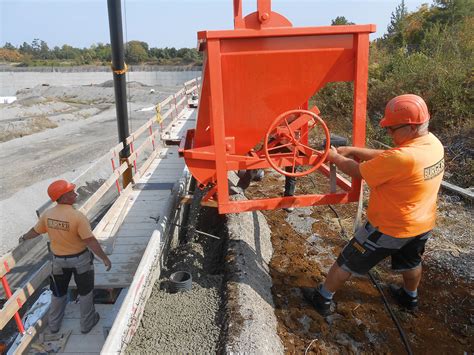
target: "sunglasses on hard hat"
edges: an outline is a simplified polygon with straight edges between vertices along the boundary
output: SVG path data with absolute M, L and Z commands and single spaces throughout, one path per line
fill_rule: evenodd
M 405 124 L 400 126 L 394 127 L 390 127 L 392 126 L 386 127 L 384 128 L 388 131 L 387 132 L 394 134 L 393 133 L 396 131 L 404 127 L 409 126 L 409 124 Z

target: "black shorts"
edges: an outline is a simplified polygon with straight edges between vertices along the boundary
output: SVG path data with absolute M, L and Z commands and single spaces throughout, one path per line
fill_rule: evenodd
M 425 249 L 425 244 L 430 235 L 430 231 L 414 237 L 404 238 L 397 238 L 381 233 L 368 222 L 358 230 L 353 238 L 344 248 L 337 259 L 337 264 L 346 271 L 356 274 L 363 275 L 385 258 L 391 255 L 391 265 L 393 270 L 398 271 L 406 271 L 419 267 L 422 261 L 421 257 Z

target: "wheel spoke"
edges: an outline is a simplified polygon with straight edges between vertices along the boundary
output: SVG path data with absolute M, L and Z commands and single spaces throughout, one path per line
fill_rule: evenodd
M 280 141 L 274 138 L 269 138 L 269 140 L 267 146 L 270 148 L 272 148 L 276 146 L 279 142 Z
M 280 140 L 281 140 L 285 139 L 290 141 L 292 140 L 292 136 L 285 133 L 282 133 L 280 136 Z
M 288 122 L 286 118 L 285 119 L 285 123 L 288 129 L 290 135 L 293 140 L 295 140 L 296 139 L 293 133 L 291 128 L 290 127 Z
M 293 153 L 293 158 L 292 173 L 295 173 L 296 157 L 298 149 L 295 149 Z
M 308 150 L 315 153 L 319 155 L 321 153 L 315 149 L 312 148 L 300 142 L 299 141 L 297 147 L 299 151 L 300 148 L 304 148 L 303 150 L 306 156 L 308 156 L 307 152 L 306 151 Z
M 312 128 L 310 130 L 309 126 L 305 133 L 301 135 L 298 141 L 298 142 L 302 140 L 302 139 L 308 135 Z
M 270 151 L 279 149 L 283 148 L 294 145 L 291 143 L 287 143 L 285 144 L 280 145 L 270 148 L 268 148 L 267 151 Z
M 297 140 L 297 144 L 298 143 L 303 140 L 306 136 L 308 136 L 310 131 L 316 126 L 318 122 L 313 119 L 312 122 L 315 123 L 311 126 L 308 125 L 308 127 L 305 133 L 300 136 Z

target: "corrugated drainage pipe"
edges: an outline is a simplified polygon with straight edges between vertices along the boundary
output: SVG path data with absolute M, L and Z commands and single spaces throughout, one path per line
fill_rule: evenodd
M 189 272 L 183 271 L 178 271 L 171 274 L 170 279 L 170 293 L 175 293 L 181 291 L 183 292 L 191 290 L 192 286 L 192 276 Z

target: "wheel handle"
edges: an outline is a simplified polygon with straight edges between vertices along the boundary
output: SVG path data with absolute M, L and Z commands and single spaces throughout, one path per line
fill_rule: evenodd
M 264 150 L 265 156 L 269 164 L 277 171 L 283 175 L 291 177 L 301 177 L 309 174 L 315 171 L 325 160 L 329 152 L 330 146 L 330 133 L 324 121 L 315 113 L 311 111 L 299 109 L 295 109 L 283 113 L 274 120 L 267 131 L 264 141 Z M 326 139 L 323 151 L 316 150 L 308 145 L 303 143 L 303 139 L 309 135 L 310 131 L 314 129 L 318 125 L 322 126 Z M 277 151 L 282 149 L 286 149 L 293 152 L 293 157 L 292 172 L 288 172 L 280 167 L 272 156 L 272 151 Z M 311 167 L 305 171 L 296 172 L 296 161 L 297 157 L 301 157 L 300 153 L 310 160 Z M 309 129 L 303 134 L 301 134 L 301 129 L 305 124 Z M 287 121 L 289 117 L 295 117 L 291 122 Z

